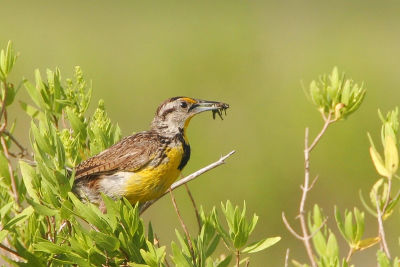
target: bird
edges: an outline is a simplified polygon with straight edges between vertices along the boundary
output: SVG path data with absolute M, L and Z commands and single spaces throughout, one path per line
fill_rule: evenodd
M 213 111 L 213 118 L 217 114 L 222 118 L 222 112 L 229 108 L 228 104 L 222 102 L 202 100 L 188 97 L 179 96 L 170 98 L 160 104 L 151 123 L 150 130 L 137 133 L 127 137 L 98 154 L 82 162 L 75 167 L 75 179 L 73 184 L 72 191 L 79 199 L 100 205 L 104 204 L 101 197 L 102 193 L 115 200 L 125 197 L 131 204 L 141 204 L 158 198 L 169 189 L 173 182 L 177 180 L 190 158 L 191 151 L 186 132 L 191 118 L 197 114 L 207 111 Z

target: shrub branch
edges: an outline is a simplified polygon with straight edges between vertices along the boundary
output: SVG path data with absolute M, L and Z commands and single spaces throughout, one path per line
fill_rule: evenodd
M 387 243 L 385 235 L 385 232 L 383 222 L 383 217 L 386 211 L 386 209 L 388 205 L 390 197 L 390 192 L 392 183 L 391 179 L 388 179 L 388 190 L 386 199 L 385 204 L 382 210 L 381 210 L 379 202 L 378 193 L 376 189 L 375 194 L 377 212 L 378 226 L 380 241 L 381 247 L 384 251 L 387 257 L 390 259 L 391 257 Z
M 282 218 L 284 223 L 287 228 L 294 236 L 302 241 L 306 249 L 307 254 L 311 263 L 312 267 L 316 267 L 317 266 L 314 255 L 310 240 L 313 236 L 317 232 L 325 225 L 326 221 L 325 219 L 320 227 L 315 232 L 310 234 L 308 231 L 305 216 L 305 205 L 307 197 L 307 193 L 311 190 L 318 178 L 318 176 L 310 183 L 310 154 L 325 133 L 327 129 L 330 124 L 336 121 L 336 119 L 332 119 L 332 111 L 326 116 L 322 116 L 325 122 L 321 130 L 309 146 L 309 128 L 305 128 L 305 136 L 304 145 L 305 143 L 304 156 L 305 164 L 304 183 L 301 187 L 302 191 L 302 195 L 299 208 L 299 212 L 298 217 L 300 221 L 301 230 L 301 234 L 298 234 L 290 225 L 286 218 L 284 213 L 282 213 Z
M 187 240 L 190 252 L 192 259 L 194 265 L 196 265 L 196 259 L 194 251 L 192 242 L 187 228 L 181 216 L 179 209 L 178 209 L 176 201 L 171 189 L 170 187 L 169 191 L 171 198 L 172 202 L 178 217 L 182 227 L 185 233 Z
M 187 184 L 185 184 L 185 188 L 191 201 L 195 212 L 196 218 L 198 224 L 199 230 L 199 234 L 201 231 L 202 224 L 201 220 L 197 206 L 193 196 Z

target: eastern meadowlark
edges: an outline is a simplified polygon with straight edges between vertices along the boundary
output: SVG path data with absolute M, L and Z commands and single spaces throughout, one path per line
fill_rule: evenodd
M 199 100 L 187 97 L 173 97 L 163 102 L 157 110 L 149 131 L 140 132 L 124 138 L 119 142 L 99 154 L 84 161 L 76 167 L 76 177 L 73 187 L 73 191 L 80 199 L 99 204 L 103 203 L 100 192 L 115 199 L 125 197 L 132 203 L 138 202 L 142 203 L 160 197 L 178 177 L 190 158 L 190 148 L 186 134 L 186 130 L 190 120 L 194 115 L 206 111 L 212 111 L 214 117 L 216 113 L 221 116 L 221 111 L 227 109 L 230 105 L 220 102 Z

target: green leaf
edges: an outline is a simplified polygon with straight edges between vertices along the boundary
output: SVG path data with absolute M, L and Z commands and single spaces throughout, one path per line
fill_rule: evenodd
M 225 257 L 223 260 L 218 263 L 216 267 L 228 267 L 229 264 L 232 258 L 232 255 L 228 255 L 230 256 Z
M 32 121 L 31 124 L 31 132 L 37 145 L 39 149 L 51 155 L 54 155 L 55 153 L 54 148 L 50 145 L 50 141 L 47 139 L 46 139 L 44 134 L 42 134 L 36 124 Z M 43 128 L 45 127 L 40 127 Z
M 365 216 L 364 212 L 360 212 L 355 206 L 354 210 L 354 214 L 356 222 L 357 229 L 355 239 L 357 242 L 360 241 L 363 235 L 364 231 L 364 220 Z
M 370 154 L 373 162 L 376 169 L 379 174 L 385 177 L 387 177 L 391 176 L 391 175 L 385 167 L 385 165 L 382 159 L 382 158 L 375 148 L 372 145 L 370 148 Z
M 297 260 L 292 260 L 293 265 L 296 267 L 309 267 L 309 265 L 307 264 L 302 264 L 296 261 Z
M 17 215 L 9 221 L 4 225 L 3 229 L 8 229 L 8 230 L 12 229 L 13 226 L 14 228 L 14 225 L 19 225 L 26 221 L 31 216 L 34 211 L 31 205 L 30 207 L 25 208 L 21 213 Z
M 9 41 L 7 45 L 6 51 L 5 51 L 2 49 L 0 53 L 0 76 L 1 80 L 5 80 L 12 69 L 14 64 L 16 60 L 16 56 L 15 56 L 11 41 Z
M 32 200 L 27 199 L 27 202 L 34 208 L 35 212 L 36 212 L 41 215 L 46 216 L 54 216 L 58 214 L 59 212 L 58 210 L 47 207 L 44 205 L 38 203 Z
M 337 226 L 344 239 L 348 242 L 352 242 L 351 241 L 348 237 L 345 231 L 345 229 L 342 217 L 336 206 L 334 208 L 335 214 L 335 218 Z
M 270 238 L 267 238 L 254 243 L 250 245 L 242 250 L 242 253 L 253 253 L 266 249 L 271 246 L 275 244 L 281 240 L 281 237 L 274 237 Z
M 389 260 L 384 252 L 380 250 L 378 250 L 377 255 L 377 259 L 380 267 L 391 267 L 390 260 Z
M 82 218 L 84 219 L 95 226 L 101 231 L 103 231 L 109 227 L 109 226 L 100 213 L 100 211 L 98 211 L 98 213 L 94 211 L 93 205 L 89 204 L 85 205 L 79 200 L 77 198 L 72 192 L 69 192 L 68 195 L 73 203 L 77 210 L 78 211 L 73 213 Z
M 372 238 L 368 238 L 360 241 L 357 245 L 357 250 L 363 250 L 368 248 L 374 245 L 379 243 L 380 241 L 380 237 L 374 237 Z
M 13 206 L 14 204 L 14 202 L 11 202 L 4 205 L 4 206 L 0 208 L 0 216 L 2 220 L 5 216 L 6 215 L 7 215 Z
M 24 79 L 24 85 L 29 95 L 35 104 L 40 108 L 44 108 L 43 102 L 41 101 L 43 101 L 40 94 L 39 90 L 34 87 L 27 79 Z
M 386 170 L 392 175 L 385 177 L 391 178 L 391 176 L 395 174 L 398 168 L 399 159 L 398 156 L 398 152 L 397 147 L 395 141 L 392 136 L 388 135 L 386 136 L 385 137 L 385 144 L 384 148 L 385 158 L 385 166 Z
M 330 231 L 327 243 L 325 255 L 330 258 L 337 258 L 339 254 L 339 250 L 337 242 L 335 235 L 331 232 Z
M 192 267 L 193 265 L 190 258 L 184 255 L 177 245 L 173 242 L 172 241 L 171 245 L 173 257 L 172 256 L 173 261 L 177 267 Z
M 148 240 L 153 243 L 154 243 L 154 237 L 152 225 L 150 220 L 149 222 L 148 227 Z
M 98 246 L 102 249 L 104 249 L 109 252 L 111 252 L 115 251 L 120 248 L 119 247 L 120 244 L 118 239 L 115 237 L 109 234 L 107 234 L 95 231 L 90 231 L 89 234 L 90 236 L 96 244 Z
M 51 242 L 45 241 L 47 242 L 39 242 L 35 244 L 34 245 L 34 249 L 37 251 L 42 251 L 51 254 L 67 254 L 71 252 L 71 248 L 68 246 L 62 246 L 55 244 Z
M 352 214 L 351 212 L 347 212 L 345 218 L 345 233 L 348 239 L 352 241 L 353 242 L 355 238 L 355 230 L 353 226 L 353 221 Z
M 3 229 L 1 230 L 0 231 L 0 242 L 4 242 L 3 241 L 7 236 L 9 233 L 10 232 L 4 229 Z
M 214 252 L 218 245 L 220 240 L 220 236 L 218 235 L 216 235 L 207 248 L 205 253 L 206 257 L 207 257 L 211 256 L 213 252 Z
M 2 150 L 0 150 L 0 178 L 4 178 L 8 188 L 10 184 L 10 175 L 8 167 L 8 163 L 7 159 L 4 154 Z
M 78 134 L 82 135 L 82 138 L 85 139 L 86 137 L 86 127 L 87 127 L 78 116 L 74 113 L 72 109 L 68 108 L 67 107 L 66 112 L 67 116 L 72 128 L 76 134 Z
M 22 176 L 27 192 L 31 198 L 35 200 L 36 202 L 40 202 L 39 199 L 37 190 L 34 188 L 33 184 L 33 180 L 37 180 L 35 168 L 31 166 L 27 163 L 21 160 L 20 159 L 19 163 Z
M 367 210 L 372 216 L 377 217 L 377 215 L 376 211 L 367 204 L 362 194 L 362 192 L 363 191 L 359 190 L 359 195 L 361 202 L 366 210 Z

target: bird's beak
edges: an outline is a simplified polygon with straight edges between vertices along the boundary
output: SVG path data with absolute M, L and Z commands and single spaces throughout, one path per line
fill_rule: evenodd
M 210 111 L 225 110 L 229 108 L 229 105 L 225 103 L 221 102 L 213 101 L 201 100 L 197 100 L 196 98 L 196 103 L 195 103 L 190 107 L 189 112 L 196 114 L 206 111 Z

